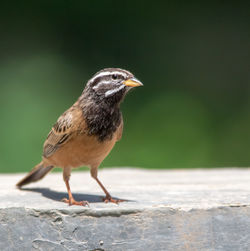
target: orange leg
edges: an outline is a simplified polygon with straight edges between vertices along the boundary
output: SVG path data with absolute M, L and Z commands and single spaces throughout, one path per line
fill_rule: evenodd
M 66 171 L 64 168 L 64 172 L 63 175 L 65 183 L 67 188 L 69 199 L 65 198 L 62 199 L 62 201 L 69 204 L 70 205 L 77 205 L 84 206 L 88 205 L 89 207 L 89 205 L 88 201 L 77 201 L 74 199 L 72 194 L 71 191 L 69 183 L 69 181 L 70 173 L 68 176 Z
M 84 206 L 88 205 L 89 207 L 89 205 L 88 201 L 77 201 L 74 199 L 70 189 L 69 183 L 70 182 L 66 181 L 65 182 L 67 189 L 69 197 L 69 199 L 65 198 L 62 199 L 62 201 L 69 204 L 70 205 L 77 205 Z
M 93 177 L 97 182 L 100 186 L 106 195 L 105 199 L 104 197 L 103 200 L 106 204 L 107 203 L 110 202 L 118 204 L 120 202 L 124 202 L 124 200 L 117 199 L 113 199 L 109 193 L 98 178 L 97 177 Z

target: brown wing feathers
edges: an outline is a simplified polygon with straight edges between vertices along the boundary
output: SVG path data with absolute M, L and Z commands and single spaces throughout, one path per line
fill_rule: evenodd
M 57 122 L 53 127 L 48 136 L 44 144 L 43 155 L 46 158 L 50 157 L 51 155 L 55 153 L 58 148 L 59 148 L 69 140 L 74 130 L 73 121 L 75 111 L 74 106 L 73 107 L 60 116 Z

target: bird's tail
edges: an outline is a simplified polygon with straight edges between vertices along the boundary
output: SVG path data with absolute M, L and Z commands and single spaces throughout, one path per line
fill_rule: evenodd
M 41 162 L 33 168 L 25 177 L 16 184 L 17 187 L 21 188 L 23 186 L 32 182 L 35 182 L 41 179 L 48 173 L 53 169 L 53 166 L 44 166 L 43 162 Z

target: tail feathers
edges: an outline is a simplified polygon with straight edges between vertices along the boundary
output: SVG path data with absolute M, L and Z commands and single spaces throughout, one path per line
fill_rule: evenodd
M 41 162 L 32 169 L 23 179 L 16 184 L 17 187 L 21 188 L 23 186 L 32 182 L 35 182 L 41 179 L 48 173 L 53 169 L 53 166 L 45 166 L 44 168 L 43 162 Z

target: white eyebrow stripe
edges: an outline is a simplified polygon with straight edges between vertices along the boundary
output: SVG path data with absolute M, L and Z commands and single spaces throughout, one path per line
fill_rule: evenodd
M 119 74 L 123 76 L 125 78 L 126 78 L 126 74 L 120 71 L 103 71 L 105 72 L 101 72 L 92 78 L 91 82 L 92 82 L 96 81 L 94 80 L 100 77 L 106 76 L 114 74 L 118 74 L 119 76 Z
M 105 91 L 105 97 L 108 97 L 117 92 L 123 89 L 124 87 L 125 89 L 125 85 L 122 85 L 117 88 L 110 90 L 109 89 L 106 93 Z

